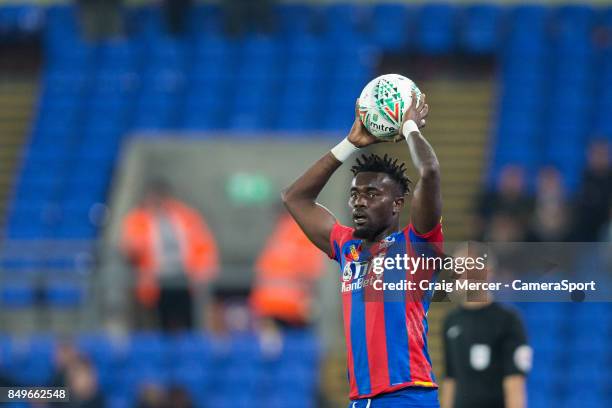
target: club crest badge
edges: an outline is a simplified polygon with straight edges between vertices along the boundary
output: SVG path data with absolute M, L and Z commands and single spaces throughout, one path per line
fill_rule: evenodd
M 358 253 L 356 248 L 355 245 L 351 245 L 350 250 L 351 257 L 356 261 L 359 259 L 359 253 Z

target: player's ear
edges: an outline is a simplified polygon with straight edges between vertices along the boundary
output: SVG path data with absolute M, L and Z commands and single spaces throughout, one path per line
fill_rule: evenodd
M 403 196 L 400 196 L 395 199 L 393 203 L 393 210 L 394 214 L 396 214 L 400 212 L 404 206 L 405 200 Z

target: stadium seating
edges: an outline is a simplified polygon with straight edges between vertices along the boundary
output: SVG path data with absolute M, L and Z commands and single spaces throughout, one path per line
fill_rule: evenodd
M 378 51 L 409 51 L 435 55 L 463 52 L 480 55 L 497 54 L 500 64 L 500 96 L 489 181 L 494 182 L 501 167 L 508 163 L 519 163 L 531 172 L 548 163 L 559 167 L 570 192 L 576 189 L 584 159 L 575 153 L 595 134 L 612 134 L 612 118 L 604 113 L 612 110 L 612 52 L 594 43 L 592 33 L 595 25 L 612 25 L 609 9 L 596 10 L 588 6 L 566 6 L 555 8 L 533 5 L 506 7 L 482 4 L 462 7 L 439 3 L 417 7 L 391 3 L 372 6 L 337 5 L 327 6 L 285 5 L 277 7 L 278 29 L 270 34 L 247 33 L 243 38 L 229 38 L 223 34 L 220 10 L 213 5 L 199 5 L 189 17 L 187 34 L 173 38 L 166 31 L 159 8 L 141 7 L 125 12 L 129 36 L 93 44 L 82 40 L 73 7 L 55 6 L 47 9 L 43 27 L 45 66 L 37 113 L 14 194 L 6 233 L 16 239 L 48 238 L 93 239 L 98 227 L 86 216 L 93 205 L 106 200 L 106 191 L 124 135 L 144 129 L 150 135 L 162 130 L 211 131 L 344 131 L 350 124 L 354 96 L 375 72 L 373 55 Z M 22 17 L 33 12 L 30 6 L 0 9 L 0 29 L 14 29 Z M 374 23 L 381 20 L 395 23 L 382 25 Z M 593 83 L 597 73 L 602 83 Z M 557 115 L 565 110 L 573 115 Z
M 125 338 L 94 334 L 84 334 L 76 339 L 77 348 L 90 358 L 97 370 L 101 385 L 109 400 L 109 406 L 118 408 L 133 406 L 141 386 L 151 383 L 167 386 L 181 383 L 191 395 L 197 407 L 272 407 L 314 407 L 315 403 L 320 351 L 318 340 L 311 332 L 296 332 L 288 334 L 285 343 L 285 352 L 278 357 L 268 358 L 260 352 L 257 338 L 252 334 L 244 334 L 228 339 L 192 333 L 172 335 L 163 335 L 156 333 L 137 333 Z M 53 373 L 52 358 L 57 341 L 54 337 L 37 335 L 30 337 L 0 337 L 0 368 L 6 369 L 23 384 L 47 385 Z
M 612 397 L 606 389 L 612 379 L 612 371 L 609 364 L 612 358 L 607 340 L 612 330 L 611 308 L 609 303 L 587 303 L 583 304 L 555 303 L 516 303 L 526 321 L 529 341 L 534 350 L 534 358 L 533 369 L 529 377 L 529 407 L 563 406 L 600 407 L 609 405 L 612 401 Z M 575 391 L 588 382 L 590 391 L 588 398 L 580 399 L 586 394 Z M 586 337 L 584 330 L 590 328 Z
M 466 7 L 463 12 L 460 22 L 462 27 L 461 34 L 461 46 L 467 51 L 471 53 L 482 54 L 489 54 L 495 52 L 499 43 L 502 32 L 502 9 L 495 5 L 479 4 Z

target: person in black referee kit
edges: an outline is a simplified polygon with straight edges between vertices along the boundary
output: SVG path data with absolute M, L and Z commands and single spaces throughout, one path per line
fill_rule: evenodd
M 522 321 L 516 312 L 493 301 L 490 293 L 484 290 L 474 292 L 454 293 L 453 299 L 460 298 L 460 306 L 448 314 L 445 320 L 443 332 L 445 353 L 446 376 L 441 391 L 441 408 L 526 408 L 525 378 L 531 367 L 532 357 L 532 350 L 528 345 Z M 488 254 L 486 266 L 482 271 L 469 270 L 460 275 L 454 275 L 459 279 L 468 279 L 472 282 L 491 280 L 495 262 L 492 255 Z M 473 257 L 482 255 L 482 251 L 474 251 L 471 243 L 468 250 L 468 246 L 458 249 L 454 257 Z

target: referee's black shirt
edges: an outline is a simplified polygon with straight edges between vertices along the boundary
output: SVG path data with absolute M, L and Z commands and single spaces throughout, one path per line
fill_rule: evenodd
M 447 377 L 455 380 L 454 408 L 504 408 L 503 380 L 506 376 L 516 374 L 526 374 L 531 366 L 531 349 L 527 344 L 525 333 L 521 320 L 515 312 L 496 303 L 492 303 L 481 308 L 471 309 L 460 307 L 450 312 L 445 320 L 444 329 L 445 360 Z

